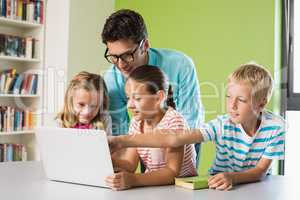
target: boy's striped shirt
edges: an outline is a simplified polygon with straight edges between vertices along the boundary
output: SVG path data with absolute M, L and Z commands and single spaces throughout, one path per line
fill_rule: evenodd
M 255 135 L 251 137 L 246 134 L 241 124 L 235 124 L 231 122 L 229 116 L 227 115 L 220 116 L 200 128 L 204 139 L 204 141 L 213 141 L 216 146 L 216 158 L 210 170 L 211 175 L 221 172 L 238 172 L 255 167 L 261 158 L 274 159 L 284 159 L 284 149 L 285 123 L 282 118 L 268 111 L 263 111 L 261 118 L 261 123 Z

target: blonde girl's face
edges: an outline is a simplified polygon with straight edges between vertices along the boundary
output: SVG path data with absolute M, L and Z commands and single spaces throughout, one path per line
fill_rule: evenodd
M 127 106 L 128 110 L 131 112 L 132 116 L 133 117 L 137 120 L 153 119 L 161 109 L 160 107 L 161 99 L 158 94 L 151 94 L 148 92 L 145 84 L 130 79 L 126 81 L 125 89 L 126 95 L 128 99 Z
M 261 110 L 261 108 L 258 103 L 252 100 L 252 91 L 250 86 L 251 85 L 240 82 L 231 81 L 228 83 L 226 99 L 227 111 L 229 115 L 232 122 L 238 124 L 246 124 L 251 120 L 256 119 Z
M 100 108 L 99 96 L 100 94 L 96 91 L 88 91 L 84 89 L 78 89 L 74 91 L 73 102 L 73 107 L 75 112 L 78 117 L 80 123 L 87 124 L 91 122 L 94 119 L 98 112 Z

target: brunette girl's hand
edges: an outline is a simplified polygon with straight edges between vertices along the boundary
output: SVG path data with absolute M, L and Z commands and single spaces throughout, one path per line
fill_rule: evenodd
M 132 187 L 133 179 L 134 174 L 125 171 L 121 171 L 121 172 L 116 173 L 110 176 L 105 179 L 107 186 L 108 186 L 113 190 L 118 191 L 128 189 Z

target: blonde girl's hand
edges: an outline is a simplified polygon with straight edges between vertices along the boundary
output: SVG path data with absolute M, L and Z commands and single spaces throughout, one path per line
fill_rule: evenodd
M 108 186 L 113 190 L 117 191 L 124 190 L 128 189 L 132 187 L 133 179 L 133 174 L 125 171 L 124 171 L 113 174 L 105 179 L 107 186 Z
M 208 184 L 209 188 L 219 190 L 230 190 L 233 186 L 233 180 L 232 176 L 228 173 L 220 173 L 213 176 L 208 179 Z

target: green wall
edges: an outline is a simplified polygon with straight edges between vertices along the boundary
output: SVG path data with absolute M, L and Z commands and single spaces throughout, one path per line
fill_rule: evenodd
M 138 11 L 145 19 L 148 29 L 151 46 L 154 47 L 171 48 L 180 50 L 192 57 L 196 65 L 202 95 L 202 99 L 206 112 L 206 122 L 220 114 L 225 112 L 225 101 L 224 96 L 227 75 L 241 64 L 251 61 L 264 65 L 274 72 L 274 46 L 275 4 L 276 0 L 253 0 L 249 1 L 233 0 L 188 0 L 184 1 L 180 0 L 115 0 L 115 9 L 128 8 Z M 206 172 L 211 163 L 214 153 L 214 147 L 210 144 L 203 145 L 200 172 L 202 174 Z M 274 106 L 271 101 L 268 107 L 273 109 L 277 107 L 278 103 Z
M 70 80 L 74 75 L 83 70 L 94 73 L 103 73 L 110 65 L 104 58 L 103 56 L 106 48 L 104 44 L 102 44 L 101 37 L 101 32 L 106 19 L 114 10 L 114 1 L 110 0 L 88 0 L 89 3 L 85 3 L 81 0 L 70 0 L 69 33 L 69 45 L 68 68 L 68 80 Z

